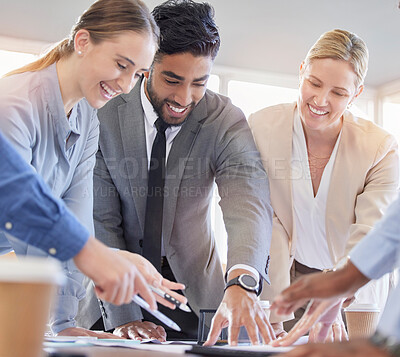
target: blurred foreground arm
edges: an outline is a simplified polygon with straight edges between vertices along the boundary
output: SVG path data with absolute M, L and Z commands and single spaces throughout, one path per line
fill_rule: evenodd
M 308 344 L 297 347 L 287 353 L 280 355 L 284 357 L 358 357 L 372 356 L 377 357 L 390 357 L 390 354 L 383 349 L 378 348 L 366 340 L 361 339 L 345 342 L 340 342 L 324 344 Z
M 62 201 L 54 198 L 49 188 L 30 166 L 25 162 L 0 133 L 0 228 L 15 237 L 39 248 L 60 260 L 64 261 L 73 257 L 78 268 L 85 274 L 94 281 L 97 286 L 96 291 L 100 298 L 118 304 L 130 301 L 133 294 L 140 293 L 153 309 L 157 308 L 155 300 L 144 279 L 135 266 L 129 260 L 108 248 L 93 237 L 89 237 L 89 233 L 78 221 L 68 209 Z

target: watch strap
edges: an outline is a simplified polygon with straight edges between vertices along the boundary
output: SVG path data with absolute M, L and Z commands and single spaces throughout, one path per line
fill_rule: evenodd
M 236 277 L 227 282 L 225 286 L 224 290 L 225 292 L 227 288 L 231 286 L 236 285 L 241 286 L 239 282 L 239 276 Z

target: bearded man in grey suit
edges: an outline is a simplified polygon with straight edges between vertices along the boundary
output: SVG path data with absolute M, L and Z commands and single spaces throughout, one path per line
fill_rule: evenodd
M 158 134 L 155 123 L 159 117 L 169 126 L 165 131 L 166 153 L 162 224 L 161 273 L 186 285 L 184 292 L 194 313 L 179 316 L 178 311 L 162 311 L 179 323 L 190 338 L 197 334 L 197 315 L 201 308 L 219 308 L 208 343 L 214 343 L 221 328 L 230 325 L 230 343 L 237 340 L 240 325 L 245 325 L 252 342 L 258 341 L 257 329 L 266 342 L 275 337 L 274 333 L 262 310 L 256 302 L 259 282 L 267 279 L 272 212 L 269 200 L 268 180 L 244 115 L 229 99 L 205 89 L 220 42 L 218 30 L 213 19 L 214 12 L 211 5 L 184 0 L 164 2 L 153 10 L 153 15 L 160 28 L 160 46 L 150 70 L 128 95 L 122 95 L 109 102 L 98 114 L 100 122 L 100 143 L 94 175 L 94 215 L 96 236 L 109 246 L 143 254 L 146 245 L 145 226 L 153 217 L 146 217 L 146 203 L 149 195 L 148 180 L 153 141 Z M 101 303 L 101 309 L 94 305 L 86 306 L 86 314 L 92 317 L 84 323 L 90 327 L 103 312 L 102 321 L 106 330 L 115 329 L 114 333 L 127 338 L 153 338 L 165 339 L 165 332 L 162 327 L 143 319 L 142 310 L 136 305 L 114 306 Z M 221 197 L 220 203 L 228 236 L 227 281 L 234 280 L 224 292 L 225 282 L 211 227 L 211 203 L 215 181 Z M 257 284 L 247 288 L 234 279 L 243 274 Z

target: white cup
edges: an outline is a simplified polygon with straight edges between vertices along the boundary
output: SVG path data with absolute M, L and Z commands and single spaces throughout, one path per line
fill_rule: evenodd
M 344 309 L 345 312 L 347 328 L 350 339 L 359 338 L 367 338 L 373 335 L 376 329 L 379 320 L 380 310 L 376 304 L 363 304 L 353 303 L 348 307 Z
M 42 355 L 42 348 L 45 330 L 57 285 L 62 284 L 65 278 L 59 262 L 52 259 L 32 257 L 18 257 L 18 259 L 12 258 L 6 258 L 0 259 L 0 357 L 37 357 Z

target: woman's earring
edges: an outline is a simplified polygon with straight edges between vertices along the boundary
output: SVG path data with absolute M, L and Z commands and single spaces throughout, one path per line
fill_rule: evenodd
M 83 54 L 81 53 L 83 52 L 79 51 L 77 52 L 79 56 Z

